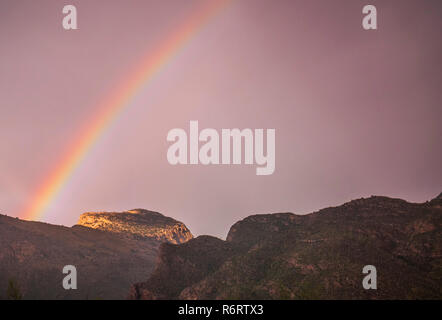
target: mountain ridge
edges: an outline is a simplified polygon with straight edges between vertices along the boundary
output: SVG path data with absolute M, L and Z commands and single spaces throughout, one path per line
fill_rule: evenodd
M 249 216 L 232 224 L 225 240 L 205 235 L 194 238 L 188 228 L 181 222 L 157 212 L 143 209 L 133 209 L 121 212 L 86 212 L 80 216 L 78 224 L 71 227 L 53 225 L 44 222 L 26 221 L 0 214 L 0 299 L 5 297 L 2 290 L 10 279 L 16 280 L 24 299 L 201 299 L 440 299 L 442 295 L 442 234 L 441 230 L 442 194 L 425 203 L 411 203 L 401 199 L 377 196 L 352 200 L 341 205 L 322 209 L 305 215 L 289 213 L 257 214 Z M 361 289 L 362 267 L 369 264 L 378 267 L 379 289 L 375 291 Z M 79 289 L 66 291 L 61 286 L 63 265 L 76 265 L 79 275 Z
M 442 295 L 442 260 L 441 208 L 442 200 L 440 196 L 424 203 L 410 203 L 405 200 L 378 196 L 350 201 L 339 206 L 326 208 L 306 215 L 297 215 L 290 213 L 262 214 L 249 216 L 233 224 L 225 241 L 211 241 L 211 250 L 226 250 L 225 261 L 216 261 L 206 254 L 205 259 L 195 259 L 196 253 L 201 250 L 197 237 L 182 245 L 163 244 L 160 248 L 159 259 L 154 271 L 145 282 L 134 284 L 129 293 L 130 299 L 427 299 L 440 299 Z M 364 290 L 362 286 L 362 268 L 366 265 L 373 265 L 377 267 L 379 278 L 379 290 Z M 199 275 L 196 277 L 186 277 L 186 273 Z M 205 269 L 203 265 L 213 265 L 212 269 Z M 166 266 L 165 261 L 174 261 Z

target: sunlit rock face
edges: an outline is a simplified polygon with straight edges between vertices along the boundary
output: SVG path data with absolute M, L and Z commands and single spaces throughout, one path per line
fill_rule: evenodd
M 183 223 L 169 217 L 167 217 L 157 212 L 150 211 L 143 209 L 135 209 L 122 212 L 90 212 L 82 214 L 79 219 L 78 224 L 87 227 L 117 233 L 125 237 L 142 238 L 149 238 L 164 242 L 176 244 L 184 243 L 193 238 L 192 234 L 189 230 Z

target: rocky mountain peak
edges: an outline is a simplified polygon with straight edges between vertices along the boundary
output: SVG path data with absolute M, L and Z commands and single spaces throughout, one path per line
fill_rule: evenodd
M 183 243 L 193 238 L 193 236 L 187 227 L 181 222 L 156 212 L 143 209 L 134 209 L 122 212 L 88 212 L 81 215 L 77 224 L 85 227 L 107 231 L 114 232 L 126 237 L 145 238 L 149 238 L 170 243 L 177 244 Z

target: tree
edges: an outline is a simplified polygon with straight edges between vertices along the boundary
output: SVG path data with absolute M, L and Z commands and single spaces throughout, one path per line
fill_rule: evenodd
M 8 300 L 20 300 L 23 298 L 22 294 L 18 285 L 14 279 L 9 279 L 8 282 L 8 286 L 6 294 Z

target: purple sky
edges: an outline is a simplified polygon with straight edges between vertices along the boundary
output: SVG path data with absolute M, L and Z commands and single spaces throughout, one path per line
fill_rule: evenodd
M 301 214 L 373 194 L 404 198 L 414 202 L 427 201 L 442 191 L 441 58 L 442 5 L 440 1 L 278 0 L 237 0 L 208 24 L 154 80 L 140 91 L 119 119 L 103 136 L 50 207 L 43 221 L 72 226 L 82 212 L 104 210 L 118 211 L 139 207 L 158 211 L 185 222 L 195 235 L 208 234 L 224 237 L 232 223 L 251 214 L 287 211 Z M 0 212 L 20 217 L 20 208 L 33 198 L 33 192 L 57 163 L 67 145 L 90 118 L 97 105 L 137 62 L 193 10 L 198 1 L 121 1 L 0 0 Z M 269 176 L 255 176 L 255 166 L 170 166 L 166 159 L 168 131 L 173 128 L 188 128 L 190 120 L 198 120 L 201 128 L 276 128 L 276 172 Z M 378 31 L 364 31 L 361 26 L 362 6 L 373 3 L 378 9 Z M 61 25 L 63 4 L 77 5 L 79 30 L 64 31 Z

